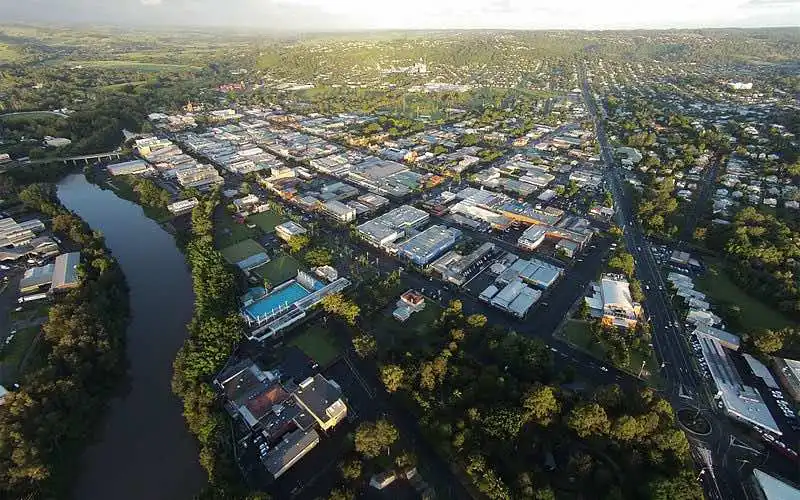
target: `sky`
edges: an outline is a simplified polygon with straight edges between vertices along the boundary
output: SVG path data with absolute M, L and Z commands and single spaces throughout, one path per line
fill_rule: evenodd
M 0 0 L 0 21 L 134 25 L 236 26 L 274 31 L 325 31 L 379 29 L 468 29 L 491 28 L 518 29 L 593 29 L 800 26 L 800 0 L 663 0 L 655 2 L 644 0 L 284 0 Z

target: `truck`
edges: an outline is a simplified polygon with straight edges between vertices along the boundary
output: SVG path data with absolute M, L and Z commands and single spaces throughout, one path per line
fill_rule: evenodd
M 36 294 L 25 296 L 18 298 L 18 303 L 22 304 L 23 303 L 35 301 L 44 299 L 48 298 L 46 293 L 39 293 L 37 294 Z

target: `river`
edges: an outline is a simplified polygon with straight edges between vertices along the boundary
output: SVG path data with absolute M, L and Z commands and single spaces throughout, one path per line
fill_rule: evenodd
M 180 400 L 171 392 L 172 363 L 187 334 L 185 326 L 191 317 L 194 298 L 189 270 L 171 235 L 146 216 L 140 207 L 88 182 L 81 173 L 65 177 L 58 185 L 58 197 L 65 206 L 79 215 L 94 229 L 102 232 L 109 247 L 124 271 L 130 290 L 132 321 L 127 332 L 127 348 L 129 387 L 121 397 L 114 398 L 96 440 L 85 451 L 73 495 L 78 500 L 130 500 L 188 499 L 197 494 L 205 483 L 206 477 L 198 462 L 198 449 L 184 422 Z

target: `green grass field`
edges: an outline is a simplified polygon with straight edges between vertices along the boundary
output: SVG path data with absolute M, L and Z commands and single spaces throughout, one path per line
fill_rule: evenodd
M 426 298 L 426 307 L 422 311 L 412 314 L 410 318 L 402 323 L 392 316 L 395 301 L 386 309 L 377 315 L 372 330 L 378 341 L 379 348 L 393 348 L 397 346 L 406 346 L 410 349 L 420 349 L 427 352 L 431 350 L 434 343 L 441 342 L 440 338 L 432 333 L 435 321 L 441 316 L 442 308 L 439 304 L 432 300 Z
M 789 318 L 758 299 L 750 295 L 730 279 L 719 262 L 707 261 L 708 271 L 697 280 L 698 289 L 708 295 L 712 304 L 738 306 L 741 312 L 737 319 L 746 332 L 768 329 L 778 329 L 796 325 Z
M 248 239 L 252 239 L 257 236 L 256 231 L 247 227 L 245 224 L 239 224 L 234 221 L 223 211 L 218 211 L 218 215 L 215 218 L 215 241 L 217 248 L 225 248 Z
M 125 83 L 114 84 L 98 87 L 98 90 L 109 92 L 112 92 L 124 89 L 128 86 L 137 87 L 143 85 L 148 82 L 143 80 L 142 81 L 124 82 Z
M 601 343 L 595 342 L 590 330 L 590 323 L 578 320 L 568 320 L 561 331 L 556 335 L 605 363 L 613 364 L 606 357 L 606 347 Z M 643 376 L 651 385 L 660 386 L 661 382 L 657 363 L 652 352 L 643 352 L 639 350 L 631 350 L 629 367 L 617 366 L 616 367 L 637 377 L 642 368 L 642 362 L 645 362 Z M 649 372 L 649 376 L 645 375 Z
M 228 262 L 235 265 L 236 263 L 248 258 L 259 253 L 265 253 L 266 251 L 263 246 L 251 239 L 248 239 L 224 248 L 220 251 Z
M 322 367 L 328 366 L 340 356 L 341 352 L 341 348 L 332 333 L 319 324 L 314 324 L 289 340 L 286 345 L 298 347 L 307 355 L 313 359 Z
M 268 263 L 254 269 L 253 272 L 262 278 L 267 280 L 272 286 L 278 285 L 296 276 L 299 265 L 297 261 L 292 257 L 288 255 L 281 255 Z
M 270 233 L 274 232 L 274 227 L 286 221 L 287 219 L 270 210 L 268 211 L 252 215 L 247 218 L 248 222 L 256 224 L 260 229 L 266 233 Z
M 175 64 L 167 64 L 144 62 L 125 60 L 106 60 L 84 61 L 71 61 L 60 61 L 64 64 L 67 64 L 72 67 L 77 66 L 101 68 L 108 68 L 129 69 L 150 72 L 156 72 L 168 70 L 177 71 L 186 71 L 184 70 L 198 71 L 202 68 L 195 66 Z
M 4 346 L 0 354 L 0 362 L 3 368 L 0 372 L 5 380 L 3 381 L 12 381 L 17 379 L 22 368 L 21 364 L 27 352 L 40 330 L 39 326 L 25 328 L 19 329 L 10 343 Z

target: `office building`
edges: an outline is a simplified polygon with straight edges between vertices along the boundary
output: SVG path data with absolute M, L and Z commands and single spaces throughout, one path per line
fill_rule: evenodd
M 350 222 L 356 219 L 356 210 L 353 208 L 337 200 L 330 200 L 322 204 L 324 212 L 340 222 Z

